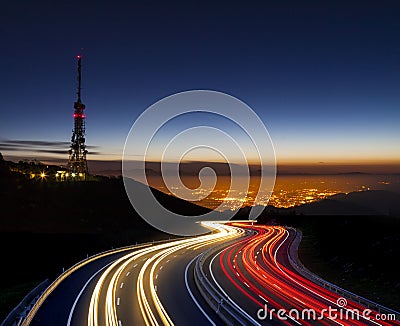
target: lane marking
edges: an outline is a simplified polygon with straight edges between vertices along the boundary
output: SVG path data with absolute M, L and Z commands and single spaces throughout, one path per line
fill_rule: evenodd
M 127 271 L 126 276 L 129 276 L 130 272 L 128 272 Z
M 113 262 L 113 261 L 103 267 L 90 277 L 88 280 L 81 289 L 72 306 L 70 311 L 67 323 L 67 326 L 70 326 L 71 324 L 73 314 L 78 301 L 84 291 L 88 285 L 97 274 L 98 274 L 107 267 L 111 265 Z
M 120 297 L 118 297 L 117 300 L 117 306 L 121 305 L 120 304 Z
M 286 316 L 295 322 L 300 325 L 303 325 L 291 316 L 287 314 L 286 315 Z
M 275 264 L 282 273 L 288 278 L 300 286 L 304 289 L 331 303 L 332 304 L 336 304 L 336 302 L 334 302 L 328 298 L 314 291 L 305 285 L 297 281 L 284 271 L 280 266 L 280 265 L 277 260 L 277 254 L 281 247 L 284 243 L 289 237 L 290 235 L 289 230 L 285 229 L 286 236 L 275 251 L 274 256 L 274 262 Z M 378 323 L 361 315 L 361 317 L 367 320 L 368 321 L 378 325 L 382 325 Z M 343 325 L 336 320 L 332 319 L 335 323 L 337 323 L 341 325 Z M 343 308 L 347 311 L 349 311 L 349 308 L 345 307 Z
M 263 300 L 268 303 L 268 299 L 267 301 L 263 296 L 259 295 L 259 297 Z
M 293 296 L 293 298 L 306 306 L 307 306 L 304 302 L 297 298 L 298 297 Z
M 185 284 L 189 294 L 196 305 L 202 313 L 207 319 L 210 323 L 211 325 L 216 326 L 215 322 L 210 318 L 210 317 L 204 310 L 199 303 L 195 298 L 192 292 L 189 287 L 188 280 L 188 271 L 189 267 L 193 262 L 196 259 L 201 255 L 197 255 L 199 256 L 194 257 L 188 264 L 185 269 Z
M 212 279 L 222 293 L 225 297 L 227 299 L 241 312 L 243 317 L 244 317 L 253 324 L 256 325 L 260 326 L 262 325 L 258 322 L 243 309 L 230 297 L 228 295 L 223 289 L 222 287 L 217 281 L 212 270 L 212 266 L 216 257 L 221 254 L 222 251 L 226 249 L 227 248 L 224 248 L 214 256 L 211 260 L 209 264 L 209 269 Z
M 277 285 L 274 283 L 273 284 L 274 286 L 281 290 L 281 287 Z
M 340 325 L 345 326 L 343 324 L 330 317 L 327 318 L 329 319 Z

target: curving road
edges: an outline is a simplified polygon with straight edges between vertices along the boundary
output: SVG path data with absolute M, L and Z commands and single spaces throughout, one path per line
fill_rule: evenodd
M 213 230 L 211 234 L 152 245 L 145 245 L 121 249 L 99 255 L 79 264 L 67 272 L 48 289 L 25 320 L 23 325 L 116 325 L 221 325 L 228 322 L 233 324 L 276 325 L 400 325 L 397 320 L 382 321 L 382 315 L 372 310 L 366 315 L 362 315 L 367 308 L 356 302 L 346 301 L 336 293 L 314 283 L 298 272 L 291 264 L 289 251 L 297 233 L 294 229 L 272 226 L 262 226 L 238 222 L 227 225 L 203 221 L 204 226 Z M 199 286 L 199 282 L 208 286 Z
M 296 230 L 269 226 L 250 226 L 241 224 L 233 224 L 247 229 L 251 229 L 256 233 L 252 236 L 237 242 L 211 256 L 204 268 L 208 268 L 213 281 L 224 295 L 227 301 L 238 305 L 249 318 L 252 324 L 304 325 L 399 325 L 396 321 L 383 321 L 379 319 L 390 317 L 381 315 L 357 303 L 346 300 L 337 294 L 310 281 L 295 270 L 289 260 L 290 245 L 296 236 Z
M 214 230 L 212 234 L 154 245 L 148 245 L 136 248 L 128 248 L 121 252 L 117 252 L 94 260 L 73 272 L 64 279 L 49 293 L 45 293 L 45 297 L 40 305 L 25 321 L 24 325 L 119 325 L 182 324 L 206 325 L 210 323 L 221 324 L 214 312 L 210 309 L 199 294 L 193 280 L 193 267 L 191 263 L 197 256 L 217 243 L 224 242 L 229 243 L 234 239 L 246 236 L 245 232 L 241 229 L 219 224 L 205 225 Z

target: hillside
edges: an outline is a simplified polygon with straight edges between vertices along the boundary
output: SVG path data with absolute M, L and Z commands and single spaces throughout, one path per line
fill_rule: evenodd
M 70 183 L 48 182 L 44 180 L 32 179 L 18 172 L 11 172 L 6 162 L 0 159 L 0 201 L 2 212 L 0 219 L 0 245 L 3 249 L 2 256 L 8 267 L 1 270 L 0 289 L 0 319 L 7 312 L 37 283 L 48 277 L 53 278 L 66 268 L 89 255 L 114 247 L 160 239 L 167 239 L 171 236 L 148 226 L 134 211 L 126 195 L 122 179 L 99 177 L 97 181 Z M 306 266 L 335 283 L 395 308 L 400 307 L 398 275 L 391 267 L 400 254 L 400 220 L 398 212 L 399 194 L 383 191 L 366 191 L 346 194 L 339 194 L 321 201 L 288 209 L 280 209 L 268 206 L 258 219 L 260 223 L 290 225 L 303 230 L 304 238 L 300 250 L 300 255 Z M 194 215 L 208 213 L 207 209 L 154 190 L 155 197 L 166 207 L 179 214 Z M 249 208 L 244 208 L 237 214 L 237 218 L 246 218 Z
M 67 268 L 90 255 L 112 248 L 148 241 L 171 238 L 171 236 L 155 229 L 142 220 L 133 209 L 125 192 L 122 179 L 99 177 L 97 181 L 64 183 L 52 182 L 48 180 L 32 179 L 23 174 L 10 171 L 7 162 L 0 160 L 0 243 L 2 257 L 5 267 L 1 269 L 0 286 L 0 320 L 38 283 L 47 278 L 51 279 L 60 274 L 63 268 Z M 179 214 L 195 215 L 207 213 L 207 209 L 154 190 L 155 197 L 166 207 Z

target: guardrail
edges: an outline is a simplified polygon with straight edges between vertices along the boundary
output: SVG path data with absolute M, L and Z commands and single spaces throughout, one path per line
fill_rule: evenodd
M 230 301 L 226 296 L 213 285 L 204 271 L 203 266 L 207 259 L 211 257 L 215 253 L 222 248 L 227 246 L 226 242 L 215 247 L 213 247 L 203 253 L 197 258 L 194 270 L 194 277 L 195 283 L 202 296 L 208 304 L 223 321 L 226 325 L 246 325 L 253 322 L 245 315 L 234 305 Z M 236 239 L 229 242 L 228 245 L 232 242 L 236 241 Z
M 162 243 L 170 242 L 172 240 L 177 240 L 185 237 L 178 237 L 172 239 L 152 241 L 144 243 L 132 245 L 114 249 L 112 249 L 96 254 L 85 259 L 77 263 L 65 271 L 54 280 L 43 292 L 37 299 L 27 314 L 24 319 L 19 322 L 18 325 L 26 326 L 29 325 L 37 311 L 43 303 L 44 301 L 54 290 L 62 281 L 75 271 L 89 263 L 97 259 L 105 257 L 109 255 L 140 248 L 157 244 Z
M 323 287 L 335 292 L 341 296 L 347 299 L 357 302 L 362 305 L 369 309 L 373 309 L 380 314 L 393 314 L 396 316 L 396 320 L 400 320 L 400 312 L 394 310 L 379 304 L 342 288 L 337 285 L 327 281 L 322 278 L 309 270 L 305 267 L 298 256 L 298 248 L 300 243 L 302 239 L 302 232 L 294 228 L 286 227 L 288 229 L 293 229 L 296 233 L 296 238 L 292 242 L 288 250 L 288 255 L 290 264 L 302 275 L 311 281 L 320 285 Z
M 204 257 L 199 257 L 196 261 L 194 272 L 194 277 L 195 283 L 200 292 L 202 296 L 208 304 L 216 313 L 223 321 L 226 325 L 242 325 L 246 324 L 246 319 L 240 317 L 240 312 L 227 300 L 223 294 L 214 287 L 208 279 L 202 268 Z
M 48 278 L 38 285 L 25 296 L 20 302 L 7 316 L 0 325 L 1 326 L 19 325 L 19 324 L 25 317 L 27 313 L 40 296 L 42 292 L 46 289 L 50 282 Z

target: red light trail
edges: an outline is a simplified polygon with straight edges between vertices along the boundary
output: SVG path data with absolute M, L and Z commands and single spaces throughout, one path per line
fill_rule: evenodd
M 344 300 L 340 295 L 313 282 L 297 272 L 290 263 L 288 252 L 291 244 L 295 237 L 295 231 L 278 226 L 252 226 L 241 223 L 232 223 L 232 225 L 250 230 L 255 234 L 228 247 L 219 254 L 219 267 L 225 276 L 244 298 L 249 299 L 261 308 L 268 306 L 270 313 L 274 320 L 278 320 L 278 310 L 289 312 L 297 311 L 299 318 L 294 318 L 292 314 L 284 313 L 284 319 L 279 318 L 280 324 L 294 325 L 292 324 L 313 325 L 316 321 L 321 325 L 399 325 L 397 321 L 386 322 L 379 319 L 380 314 L 376 311 L 371 310 L 366 317 L 361 315 L 368 308 L 351 300 L 346 300 L 344 306 L 339 305 L 340 300 Z M 301 318 L 309 314 L 302 315 L 301 311 L 312 310 L 317 318 L 312 313 L 310 318 Z M 354 316 L 352 312 L 360 312 L 359 316 Z M 235 297 L 235 301 L 240 302 L 240 299 Z

